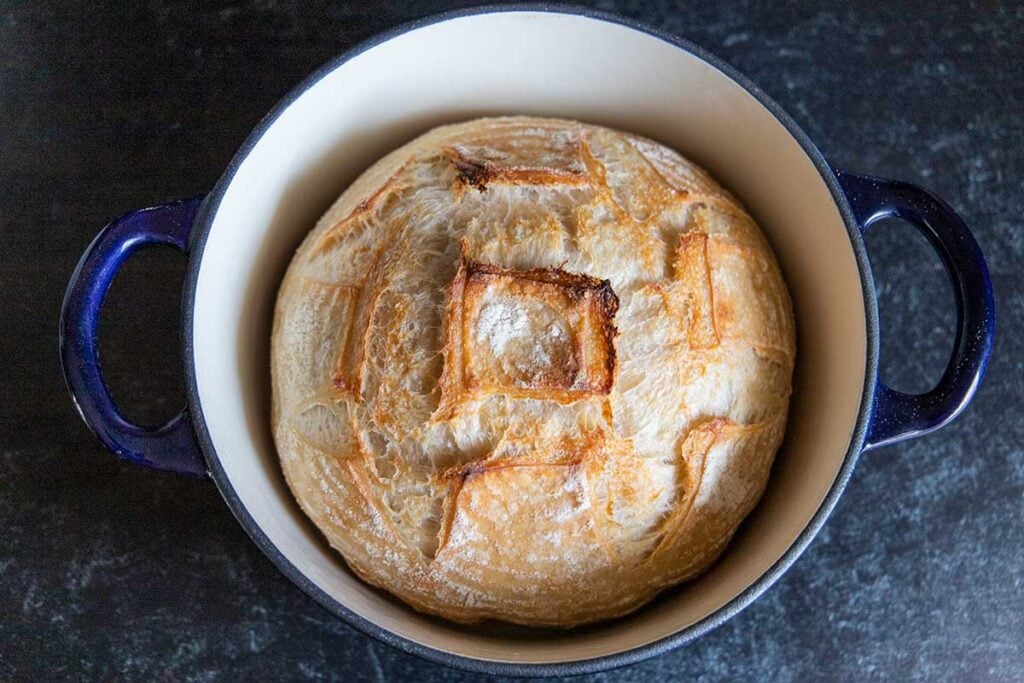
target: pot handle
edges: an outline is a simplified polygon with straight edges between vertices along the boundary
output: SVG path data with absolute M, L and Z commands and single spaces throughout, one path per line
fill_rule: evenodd
M 152 428 L 143 427 L 130 422 L 121 415 L 103 379 L 97 345 L 100 308 L 113 278 L 126 259 L 139 249 L 154 245 L 169 245 L 187 254 L 189 234 L 202 199 L 198 197 L 128 213 L 105 227 L 88 247 L 71 277 L 62 306 L 59 337 L 61 359 L 65 379 L 73 401 L 84 421 L 108 448 L 123 459 L 152 468 L 205 477 L 207 471 L 204 459 L 193 432 L 186 408 L 164 425 Z
M 880 219 L 894 217 L 904 220 L 920 231 L 939 255 L 953 286 L 957 316 L 957 325 L 953 353 L 941 378 L 933 389 L 922 394 L 908 394 L 895 391 L 878 379 L 865 450 L 925 434 L 941 427 L 953 420 L 970 402 L 984 374 L 992 351 L 995 331 L 995 315 L 992 286 L 986 262 L 972 234 L 953 208 L 931 193 L 908 183 L 836 170 L 836 175 L 862 232 Z

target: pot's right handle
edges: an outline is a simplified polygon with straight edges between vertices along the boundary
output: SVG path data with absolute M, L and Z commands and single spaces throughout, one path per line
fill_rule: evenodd
M 900 218 L 918 229 L 936 250 L 951 280 L 957 312 L 957 326 L 953 352 L 942 378 L 933 389 L 922 394 L 908 394 L 896 391 L 878 381 L 865 449 L 870 449 L 928 433 L 945 425 L 957 416 L 971 400 L 985 372 L 993 347 L 995 324 L 993 291 L 987 266 L 977 243 L 963 221 L 949 205 L 931 193 L 908 183 L 855 174 L 837 170 L 836 175 L 863 233 L 878 220 L 889 217 Z

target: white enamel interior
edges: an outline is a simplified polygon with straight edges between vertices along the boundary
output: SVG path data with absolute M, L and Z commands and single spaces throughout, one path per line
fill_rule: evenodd
M 865 312 L 858 268 L 842 219 L 818 171 L 791 135 L 759 102 L 716 68 L 660 39 L 617 24 L 582 16 L 518 12 L 467 16 L 411 31 L 371 48 L 333 70 L 291 104 L 268 129 L 239 168 L 216 213 L 199 269 L 194 308 L 194 354 L 199 400 L 216 453 L 242 504 L 285 558 L 328 595 L 366 619 L 417 643 L 468 657 L 518 663 L 554 663 L 613 654 L 654 641 L 702 620 L 732 600 L 776 562 L 805 528 L 832 484 L 850 443 L 861 400 L 866 354 Z M 297 244 L 332 200 L 373 160 L 435 125 L 480 116 L 512 113 L 568 117 L 636 132 L 663 142 L 705 166 L 752 210 L 775 248 L 795 301 L 798 331 L 798 367 L 789 428 L 766 495 L 721 560 L 709 573 L 625 619 L 577 631 L 537 632 L 500 626 L 467 628 L 420 615 L 355 579 L 299 511 L 281 476 L 269 429 L 269 343 L 271 311 L 280 277 Z

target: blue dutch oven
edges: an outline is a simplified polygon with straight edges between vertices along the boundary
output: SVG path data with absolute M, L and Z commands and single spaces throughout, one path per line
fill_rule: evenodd
M 783 109 L 735 70 L 693 44 L 615 16 L 572 7 L 528 6 L 467 10 L 421 20 L 378 36 L 328 63 L 290 93 L 251 133 L 210 195 L 129 213 L 104 228 L 87 250 L 70 280 L 62 311 L 60 349 L 68 388 L 84 420 L 112 452 L 133 463 L 214 480 L 225 500 L 253 540 L 288 577 L 338 618 L 394 647 L 449 665 L 494 674 L 567 676 L 636 662 L 693 640 L 744 608 L 780 577 L 814 537 L 835 505 L 861 452 L 939 429 L 964 409 L 977 389 L 993 347 L 994 299 L 986 265 L 973 236 L 951 206 L 911 184 L 834 170 Z M 793 296 L 798 333 L 798 354 L 789 424 L 765 496 L 712 570 L 626 618 L 582 629 L 550 632 L 490 625 L 470 629 L 417 613 L 355 579 L 298 510 L 280 474 L 269 426 L 269 344 L 271 315 L 278 284 L 293 251 L 319 215 L 356 175 L 379 157 L 434 125 L 489 114 L 514 113 L 575 118 L 646 135 L 679 150 L 708 169 L 744 202 L 771 241 Z M 122 263 L 138 249 L 165 244 L 188 254 L 188 271 L 181 310 L 188 405 L 167 423 L 151 429 L 123 418 L 103 381 L 97 347 L 98 320 L 105 293 Z M 886 216 L 899 218 L 918 229 L 936 250 L 952 282 L 957 321 L 954 350 L 938 385 L 919 396 L 894 391 L 878 379 L 879 332 L 876 297 L 862 233 Z

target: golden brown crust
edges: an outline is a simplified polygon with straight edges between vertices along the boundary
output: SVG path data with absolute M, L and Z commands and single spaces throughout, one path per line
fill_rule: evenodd
M 492 618 L 534 625 L 569 626 L 621 615 L 644 604 L 665 587 L 700 573 L 712 563 L 760 496 L 785 426 L 795 349 L 791 304 L 768 244 L 745 210 L 703 171 L 655 142 L 594 126 L 552 119 L 483 119 L 434 130 L 382 159 L 351 186 L 308 236 L 288 270 L 278 298 L 272 344 L 273 430 L 286 479 L 299 504 L 357 575 L 421 610 L 466 623 Z
M 444 155 L 452 164 L 458 173 L 456 177 L 458 182 L 482 192 L 491 184 L 524 185 L 585 185 L 588 181 L 586 173 L 580 170 L 545 167 L 502 165 L 485 159 L 473 158 L 456 148 L 449 148 L 444 151 Z
M 708 236 L 703 233 L 686 233 L 680 237 L 674 271 L 674 283 L 685 295 L 685 302 L 688 307 L 688 337 L 691 348 L 710 348 L 718 345 L 720 341 L 714 314 L 714 292 L 712 282 L 712 275 L 708 254 Z

